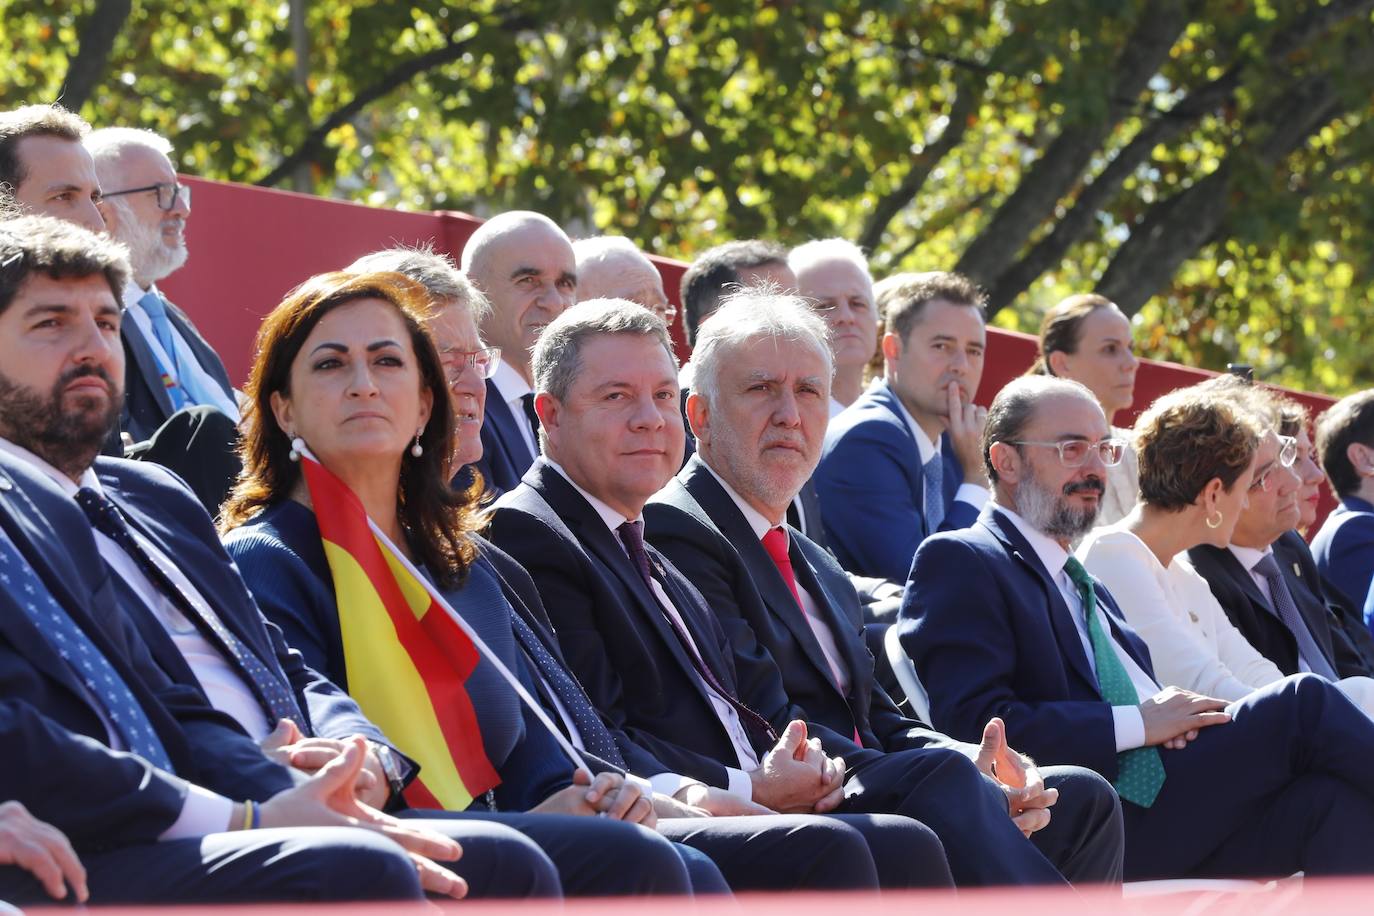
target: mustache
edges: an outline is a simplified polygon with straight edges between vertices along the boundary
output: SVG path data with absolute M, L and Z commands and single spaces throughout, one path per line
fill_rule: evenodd
M 1090 491 L 1100 496 L 1105 493 L 1105 484 L 1100 478 L 1094 477 L 1088 477 L 1086 479 L 1068 484 L 1063 489 L 1063 494 L 1067 496 L 1081 492 Z
M 111 376 L 104 368 L 93 364 L 82 364 L 63 373 L 57 381 L 56 387 L 60 390 L 76 379 L 88 376 L 94 376 L 104 381 L 115 395 L 119 395 L 120 393 Z

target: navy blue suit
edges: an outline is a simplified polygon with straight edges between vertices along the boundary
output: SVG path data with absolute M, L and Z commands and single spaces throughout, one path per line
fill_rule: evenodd
M 538 456 L 531 452 L 520 431 L 520 425 L 528 426 L 528 418 L 513 413 L 493 381 L 489 379 L 485 382 L 487 391 L 481 437 L 483 455 L 473 466 L 481 473 L 486 486 L 494 497 L 517 487 L 522 476 Z
M 972 756 L 978 748 L 955 741 L 904 715 L 875 679 L 874 662 L 864 642 L 862 608 L 847 575 L 827 552 L 789 525 L 789 557 L 799 586 L 813 599 L 848 674 L 848 692 L 842 694 L 815 634 L 780 573 L 734 501 L 698 456 L 644 508 L 650 540 L 700 589 L 739 655 L 768 659 L 782 679 L 795 716 L 842 734 L 858 733 L 864 747 L 884 753 L 859 755 L 849 766 L 861 787 L 848 795 L 852 804 L 863 804 L 865 794 L 883 796 L 884 783 L 896 779 L 908 783 L 940 748 L 952 748 Z M 957 879 L 995 883 L 1036 880 L 1044 865 L 1006 816 L 999 789 L 976 776 L 958 786 L 948 783 L 958 767 L 946 760 L 943 785 L 927 776 L 916 791 L 902 791 L 897 811 L 930 824 L 940 836 Z M 1099 882 L 1120 880 L 1123 839 L 1115 792 L 1096 774 L 1081 768 L 1047 768 L 1045 781 L 1063 792 L 1051 823 L 1056 829 L 1035 834 L 1038 848 L 1072 881 Z M 979 821 L 977 797 L 987 795 L 991 817 Z
M 1326 583 L 1355 607 L 1363 607 L 1374 576 L 1374 505 L 1358 497 L 1345 495 L 1310 541 L 1318 570 Z M 1374 628 L 1367 614 L 1365 623 Z
M 1282 875 L 1304 868 L 1310 875 L 1374 871 L 1374 850 L 1349 840 L 1374 828 L 1374 775 L 1364 762 L 1374 750 L 1374 725 L 1327 681 L 1300 674 L 1264 688 L 1229 706 L 1232 722 L 1203 729 L 1184 750 L 1160 750 L 1167 776 L 1156 802 L 1148 809 L 1124 801 L 1127 879 L 1211 875 Z M 936 535 L 922 545 L 913 564 L 901 616 L 902 642 L 929 691 L 934 721 L 956 737 L 973 739 L 991 716 L 1003 717 L 1010 744 L 1041 762 L 1086 764 L 1111 780 L 1119 775 L 1111 707 L 1102 700 L 1070 610 L 1051 575 L 1009 518 L 990 505 L 971 529 Z M 1113 638 L 1145 672 L 1153 676 L 1148 650 L 1126 623 L 1112 597 L 1099 582 L 1096 596 Z
M 53 483 L 24 463 L 0 453 L 0 525 L 44 586 L 125 682 L 166 750 L 175 774 L 158 770 L 136 755 L 110 750 L 103 716 L 46 636 L 31 624 L 9 588 L 0 589 L 0 734 L 7 752 L 0 768 L 0 799 L 14 799 L 67 834 L 87 865 L 93 899 L 98 902 L 226 902 L 280 899 L 359 899 L 420 894 L 412 866 L 386 840 L 364 831 L 329 829 L 223 834 L 151 844 L 178 820 L 191 782 L 235 799 L 265 799 L 294 784 L 290 773 L 268 759 L 231 720 L 210 708 L 197 690 L 172 683 L 145 651 L 136 631 L 120 610 L 83 513 Z M 28 875 L 13 867 L 0 867 L 0 898 L 36 903 L 47 897 Z
M 813 477 L 820 504 L 829 547 L 846 570 L 859 575 L 873 576 L 898 582 L 904 581 L 918 546 L 930 533 L 924 515 L 924 473 L 917 444 L 902 414 L 897 396 L 885 382 L 873 384 L 855 403 L 832 420 L 826 434 L 821 461 Z M 939 530 L 959 529 L 974 523 L 978 511 L 971 505 L 953 499 L 964 477 L 946 436 L 940 438 L 946 513 Z
M 126 364 L 125 398 L 119 426 L 137 442 L 149 439 L 175 413 L 173 403 L 162 380 L 159 365 L 151 347 L 137 323 L 130 318 L 122 323 L 121 332 Z M 232 400 L 233 388 L 221 359 L 199 332 L 186 314 L 173 304 L 167 302 L 168 320 L 189 346 L 203 370 Z

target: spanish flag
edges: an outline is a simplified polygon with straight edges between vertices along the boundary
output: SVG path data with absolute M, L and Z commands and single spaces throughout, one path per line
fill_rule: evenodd
M 357 496 L 335 475 L 307 454 L 301 461 L 334 584 L 350 695 L 396 746 L 420 764 L 421 772 L 404 793 L 412 807 L 459 811 L 501 781 L 484 750 L 475 711 L 464 685 L 481 657 L 473 640 L 442 601 L 370 520 Z

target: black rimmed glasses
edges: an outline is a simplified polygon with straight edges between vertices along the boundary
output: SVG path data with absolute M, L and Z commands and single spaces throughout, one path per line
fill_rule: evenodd
M 448 371 L 448 383 L 452 385 L 457 383 L 465 370 L 472 369 L 482 380 L 491 379 L 500 363 L 501 348 L 493 347 L 471 351 L 463 351 L 452 349 L 440 350 L 441 361 Z
M 1069 468 L 1076 468 L 1083 465 L 1091 453 L 1096 452 L 1101 463 L 1106 467 L 1113 467 L 1121 462 L 1126 444 L 1122 438 L 1107 438 L 1096 442 L 1074 439 L 1055 442 L 1020 440 L 1007 442 L 1019 446 L 1039 446 L 1057 449 L 1062 466 Z
M 151 191 L 155 191 L 159 208 L 165 211 L 170 211 L 175 208 L 179 199 L 189 209 L 191 205 L 191 187 L 177 182 L 162 182 L 151 185 L 111 192 L 104 192 L 103 199 Z

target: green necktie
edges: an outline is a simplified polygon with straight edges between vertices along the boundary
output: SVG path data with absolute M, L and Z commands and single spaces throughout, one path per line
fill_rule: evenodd
M 1127 671 L 1119 657 L 1098 611 L 1096 595 L 1092 577 L 1077 559 L 1070 556 L 1065 565 L 1064 570 L 1077 587 L 1083 600 L 1085 618 L 1094 656 L 1100 694 L 1103 700 L 1113 706 L 1137 706 L 1140 700 Z M 1158 749 L 1152 746 L 1128 750 L 1118 754 L 1118 777 L 1114 786 L 1122 799 L 1147 808 L 1153 804 L 1165 780 L 1166 775 Z

